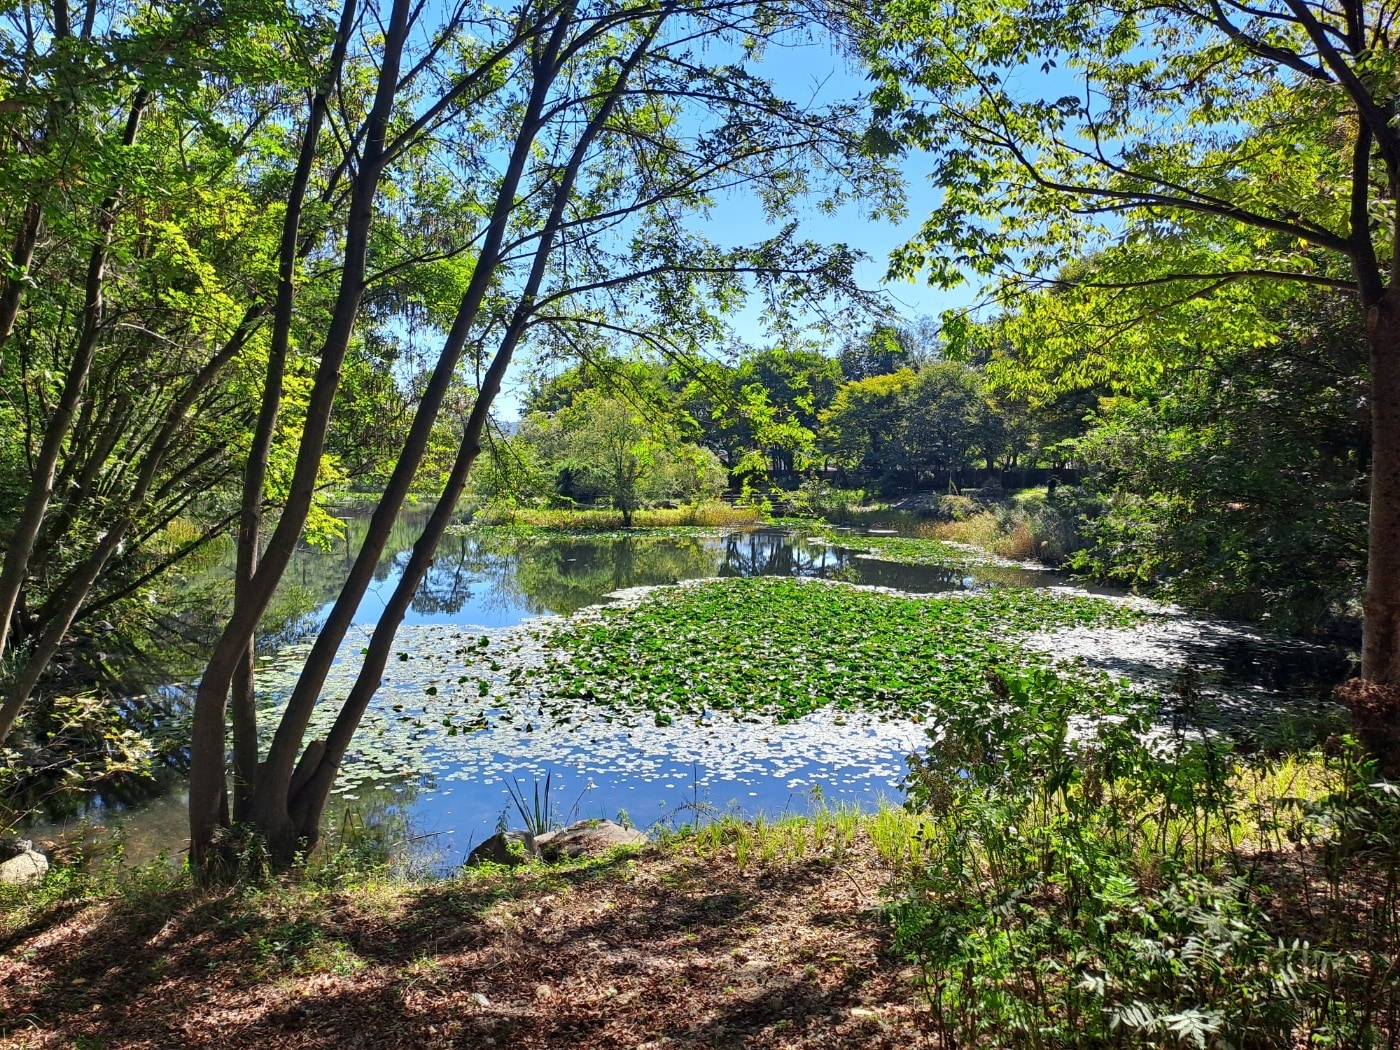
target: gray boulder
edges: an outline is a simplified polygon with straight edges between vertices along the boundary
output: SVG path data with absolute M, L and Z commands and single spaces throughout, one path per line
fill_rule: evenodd
M 48 860 L 44 855 L 30 848 L 30 844 L 26 842 L 23 850 L 0 863 L 0 884 L 24 885 L 40 881 L 49 868 Z
M 511 866 L 518 865 L 539 856 L 535 838 L 529 831 L 513 830 L 498 833 L 485 840 L 471 851 L 465 863 L 471 867 L 487 862 Z
M 551 832 L 535 837 L 534 844 L 539 854 L 547 861 L 600 855 L 618 846 L 638 846 L 647 844 L 650 840 L 646 834 L 634 828 L 628 828 L 612 821 L 602 820 L 598 821 L 581 821 L 561 830 Z

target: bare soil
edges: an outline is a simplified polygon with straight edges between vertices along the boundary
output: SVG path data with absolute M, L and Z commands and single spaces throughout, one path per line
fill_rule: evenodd
M 917 974 L 892 955 L 879 904 L 888 876 L 866 844 L 841 858 L 809 857 L 739 867 L 731 854 L 702 855 L 686 844 L 609 858 L 564 872 L 537 870 L 412 885 L 387 883 L 331 891 L 301 886 L 204 894 L 187 888 L 55 904 L 15 924 L 0 922 L 0 1046 L 19 1048 L 313 1047 L 714 1048 L 888 1048 L 926 1045 L 928 1013 L 917 995 Z

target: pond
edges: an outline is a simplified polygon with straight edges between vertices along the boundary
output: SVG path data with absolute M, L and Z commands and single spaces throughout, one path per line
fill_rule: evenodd
M 778 529 L 551 536 L 463 530 L 450 535 L 412 604 L 387 673 L 344 768 L 329 821 L 392 828 L 428 866 L 446 870 L 504 821 L 519 826 L 513 794 L 529 805 L 548 786 L 551 807 L 560 820 L 622 816 L 639 826 L 699 820 L 716 811 L 775 814 L 809 809 L 817 800 L 866 806 L 899 797 L 905 756 L 922 745 L 925 728 L 916 714 L 822 706 L 796 716 L 641 708 L 624 714 L 606 688 L 580 691 L 564 706 L 552 698 L 569 693 L 568 676 L 523 690 L 516 687 L 551 661 L 558 625 L 601 622 L 596 607 L 637 599 L 647 589 L 706 579 L 798 578 L 871 588 L 870 594 L 970 596 L 1068 590 L 1065 577 L 1045 570 L 958 556 L 910 565 L 870 556 L 863 548 L 909 529 L 881 521 L 869 537 L 860 528 L 826 539 Z M 1346 653 L 1278 641 L 1234 626 L 1181 617 L 1108 632 L 1087 622 L 1028 637 L 1028 644 L 1144 680 L 1164 676 L 1185 659 L 1203 668 L 1212 690 L 1247 713 L 1252 705 L 1325 704 L 1326 687 L 1346 675 Z M 269 727 L 364 532 L 364 519 L 348 514 L 346 540 L 331 552 L 300 551 L 285 584 L 300 603 L 259 663 L 264 723 Z M 421 516 L 405 514 L 324 690 L 323 712 L 330 718 L 358 666 L 358 655 L 404 568 Z M 776 640 L 770 623 L 765 653 L 724 657 L 729 673 L 796 679 L 810 654 L 846 648 L 813 622 L 782 625 L 795 632 Z M 179 792 L 125 818 L 128 857 L 181 846 Z M 717 653 L 701 651 L 678 672 L 677 691 L 704 696 L 706 669 Z M 732 626 L 719 645 L 748 632 L 742 605 Z M 678 591 L 666 589 L 649 597 L 663 608 Z M 983 632 L 994 644 L 1001 629 L 989 619 Z

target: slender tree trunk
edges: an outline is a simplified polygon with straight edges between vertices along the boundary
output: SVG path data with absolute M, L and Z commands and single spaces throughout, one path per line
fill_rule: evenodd
M 32 469 L 30 486 L 20 517 L 10 535 L 0 579 L 0 658 L 4 655 L 13 615 L 29 569 L 29 560 L 51 501 L 61 452 L 73 424 L 92 365 L 102 320 L 107 267 L 120 191 L 115 190 L 100 204 L 96 239 L 90 255 L 84 286 L 84 307 L 78 339 L 60 396 L 46 427 L 41 448 Z M 149 96 L 143 88 L 135 94 L 120 144 L 127 147 L 134 143 Z
M 1364 600 L 1363 679 L 1394 689 L 1400 696 L 1400 295 L 1394 287 L 1369 312 L 1367 322 L 1371 351 L 1372 468 L 1368 544 L 1368 569 Z
M 212 858 L 210 850 L 218 830 L 226 822 L 226 705 L 233 678 L 246 655 L 258 623 L 293 554 L 312 503 L 344 357 L 348 349 L 364 293 L 370 230 L 382 171 L 388 125 L 398 91 L 398 80 L 412 0 L 395 0 L 386 35 L 374 101 L 369 114 L 347 220 L 344 260 L 336 301 L 308 404 L 287 501 L 252 580 L 248 583 L 208 661 L 195 698 L 191 735 L 190 801 L 191 859 L 195 869 L 204 869 Z
M 518 187 L 540 126 L 538 121 L 557 71 L 555 64 L 569 25 L 573 4 L 565 5 L 551 38 L 531 92 L 521 132 L 515 143 L 493 209 L 492 219 L 472 276 L 389 481 L 373 513 L 366 535 L 338 598 L 312 647 L 280 721 L 259 778 L 252 814 L 253 823 L 272 845 L 275 855 L 287 855 L 298 832 L 289 811 L 289 794 L 293 785 L 298 753 L 321 688 L 388 541 L 402 504 L 429 444 L 432 429 L 495 272 L 510 216 L 515 208 Z
M 309 744 L 288 781 L 286 813 L 278 813 L 272 827 L 261 828 L 269 837 L 269 848 L 276 862 L 287 863 L 297 842 L 315 844 L 324 808 L 345 753 L 371 699 L 379 687 L 398 628 L 422 580 L 433 563 L 440 540 L 452 518 L 471 469 L 481 450 L 481 442 L 492 404 L 498 394 L 516 348 L 527 327 L 566 208 L 589 147 L 612 114 L 633 70 L 646 52 L 660 25 L 659 18 L 626 60 L 608 98 L 591 119 L 576 144 L 556 191 L 520 300 L 495 355 L 484 376 L 445 488 L 434 508 L 372 636 L 358 676 L 326 740 Z M 561 17 L 561 31 L 572 16 L 572 4 Z M 563 42 L 562 31 L 551 41 L 551 50 Z
M 23 225 L 16 237 L 12 251 L 11 266 L 14 275 L 7 280 L 4 293 L 0 298 L 0 349 L 4 346 L 12 333 L 22 302 L 28 271 L 42 226 L 42 208 L 36 203 L 30 203 L 25 209 Z
M 345 0 L 329 67 L 313 96 L 286 207 L 278 256 L 278 282 L 263 395 L 243 478 L 234 583 L 235 606 L 247 602 L 259 561 L 267 471 L 281 405 L 296 295 L 296 270 L 300 252 L 301 222 L 332 89 L 339 79 L 358 9 L 357 0 Z M 230 699 L 234 749 L 234 821 L 248 820 L 254 803 L 259 750 L 254 673 L 256 652 L 255 635 L 251 632 L 232 674 Z

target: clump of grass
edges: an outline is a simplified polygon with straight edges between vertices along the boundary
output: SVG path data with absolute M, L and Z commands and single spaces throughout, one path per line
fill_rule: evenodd
M 1038 560 L 1051 565 L 1060 565 L 1082 546 L 1072 515 L 1046 497 L 1043 489 L 1020 494 L 1007 504 L 986 508 L 950 521 L 933 524 L 930 530 L 933 537 L 944 541 L 968 544 L 1016 561 Z
M 928 750 L 911 763 L 910 802 L 927 818 L 909 841 L 882 830 L 903 873 L 891 909 L 898 946 L 921 965 L 937 1027 L 946 1045 L 1027 1048 L 1348 1046 L 1395 1047 L 1400 1036 L 1400 974 L 1394 954 L 1400 939 L 1400 799 L 1356 750 L 1273 759 L 1236 755 L 1226 740 L 1117 688 L 1091 690 L 1041 670 L 991 676 L 981 697 L 954 697 L 935 721 Z M 1188 712 L 1197 701 L 1187 683 L 1171 710 Z
M 690 842 L 698 855 L 714 858 L 728 858 L 741 873 L 752 867 L 768 868 L 801 862 L 823 860 L 839 862 L 849 857 L 863 842 L 893 868 L 918 834 L 925 818 L 884 801 L 873 814 L 851 804 L 819 805 L 810 815 L 788 814 L 773 819 L 760 815 L 748 820 L 730 812 L 698 826 L 685 826 L 673 835 L 674 842 Z

